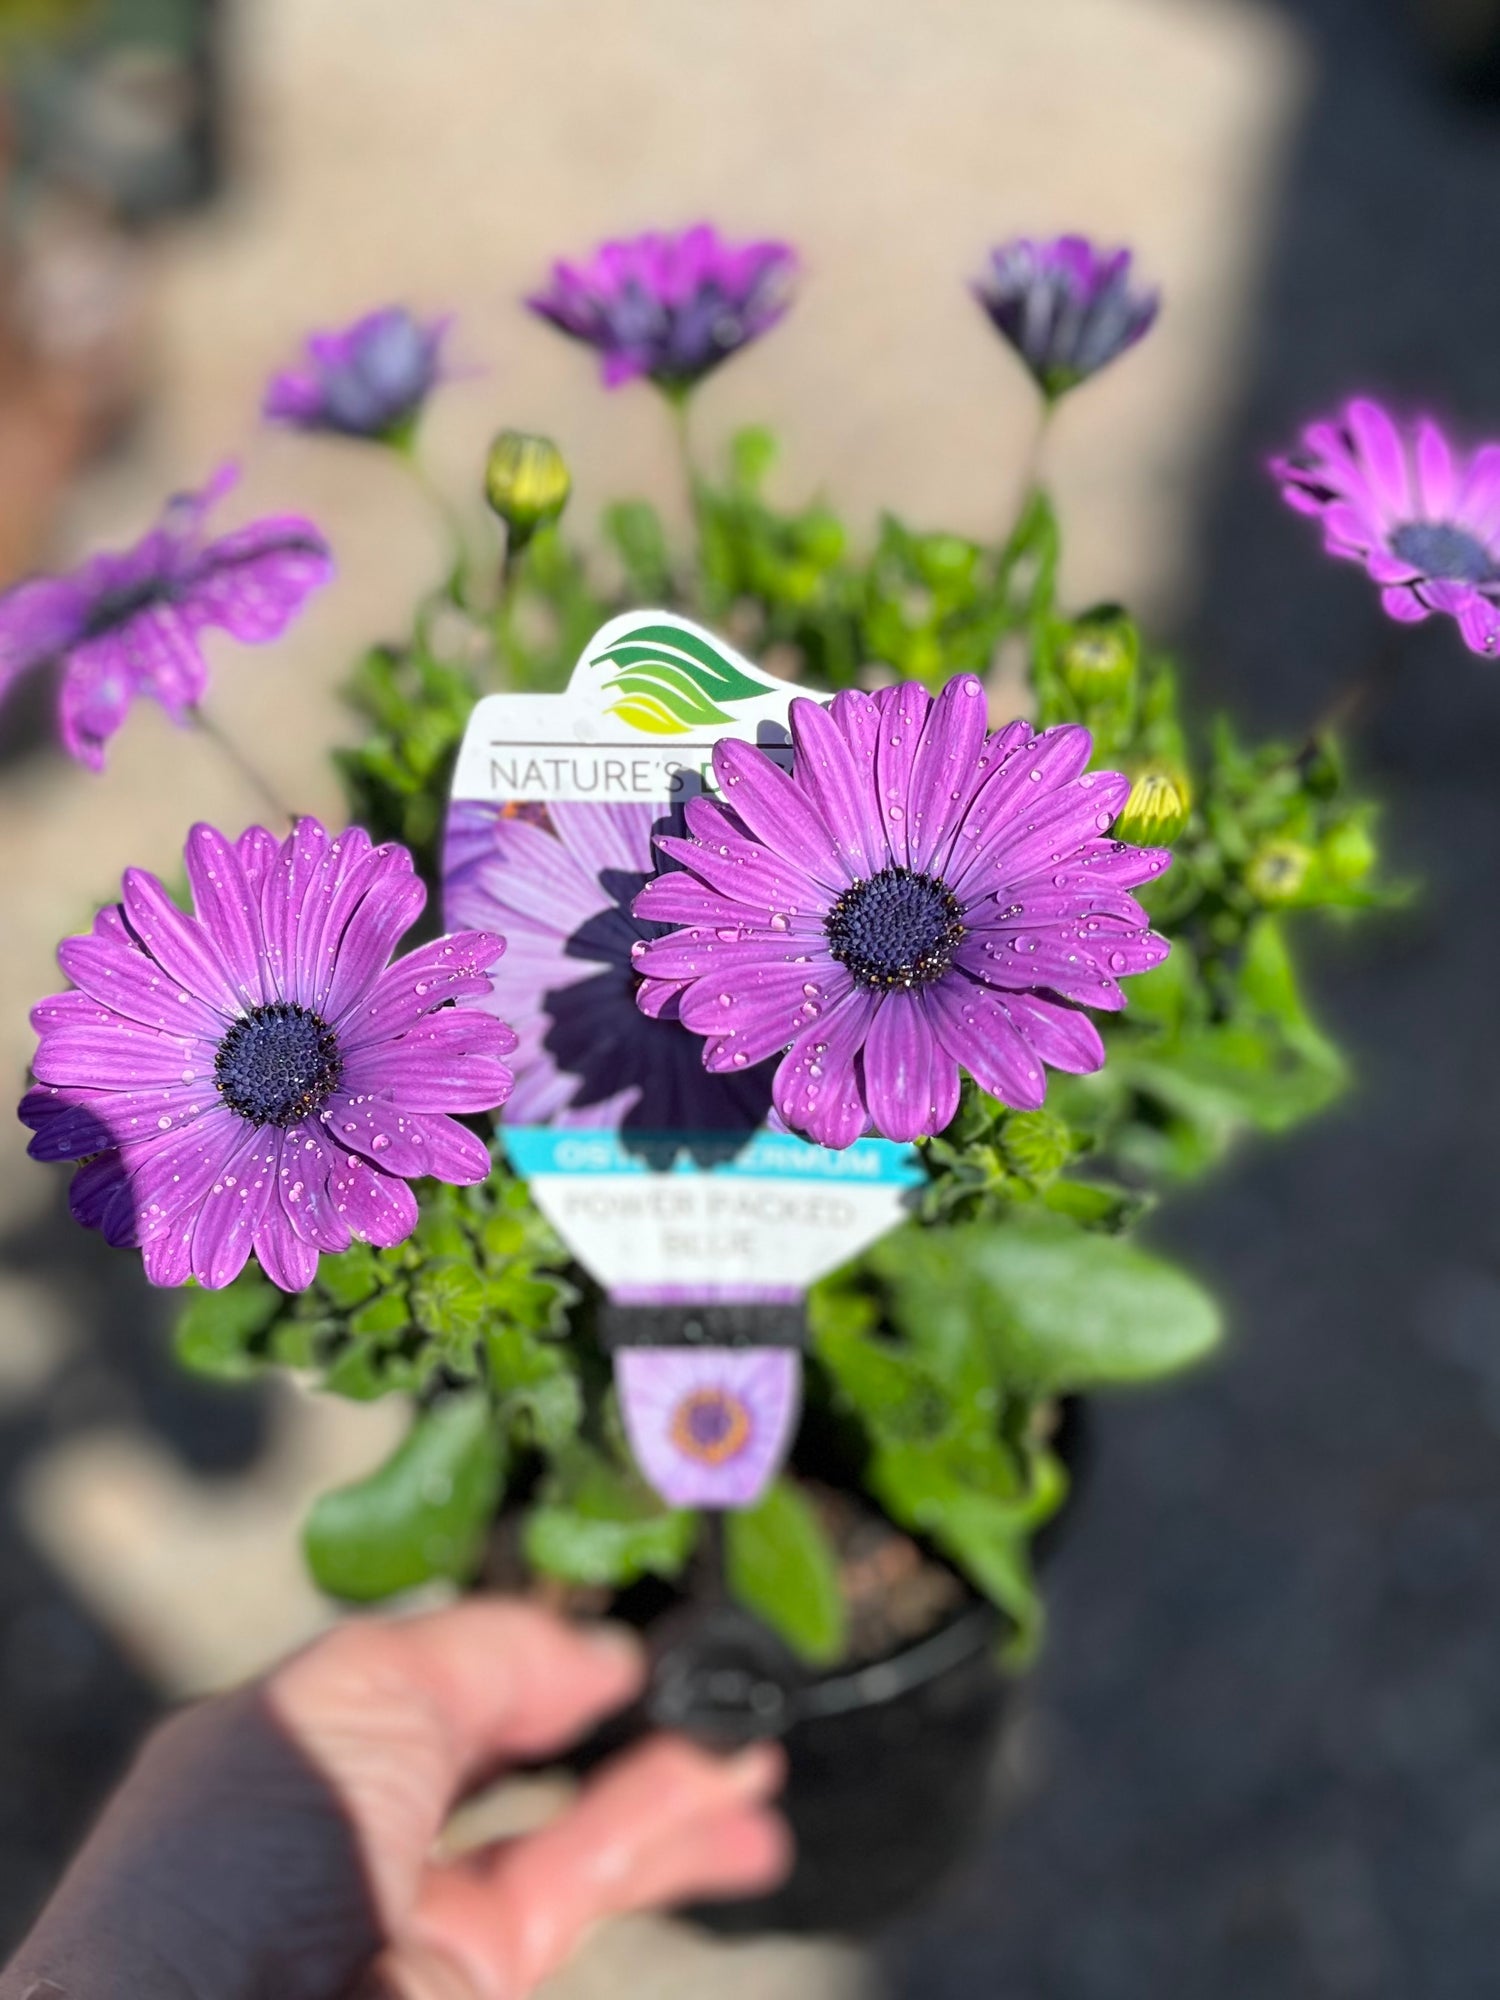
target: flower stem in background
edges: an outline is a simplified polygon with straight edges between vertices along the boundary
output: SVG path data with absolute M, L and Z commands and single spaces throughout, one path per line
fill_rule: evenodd
M 467 531 L 461 513 L 428 470 L 416 447 L 414 436 L 409 435 L 392 441 L 393 447 L 442 523 L 450 545 L 451 558 L 448 582 L 448 593 L 453 602 L 462 607 L 467 605 L 471 570 L 471 554 Z
M 692 442 L 690 414 L 691 388 L 687 385 L 664 386 L 662 393 L 670 414 L 675 447 L 687 509 L 690 541 L 690 558 L 684 582 L 684 594 L 691 605 L 699 596 L 700 521 L 699 478 Z
M 1019 502 L 1008 533 L 1002 540 L 1002 548 L 1009 545 L 1030 507 L 1033 497 L 1042 485 L 1047 450 L 1056 404 L 1054 397 L 1038 397 L 1038 415 L 1023 463 L 1022 476 L 1018 489 Z
M 290 826 L 296 826 L 298 817 L 285 803 L 274 786 L 227 732 L 199 706 L 194 705 L 189 712 L 194 725 L 213 742 L 238 775 L 255 791 L 271 812 Z

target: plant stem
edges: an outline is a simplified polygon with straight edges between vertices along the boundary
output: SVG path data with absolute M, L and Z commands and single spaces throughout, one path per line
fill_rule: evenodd
M 1023 462 L 1018 504 L 1011 527 L 1001 544 L 1008 548 L 1030 506 L 1033 497 L 1040 487 L 1055 405 L 1052 399 L 1041 396 L 1039 412 Z
M 1345 685 L 1321 713 L 1308 733 L 1313 742 L 1367 717 L 1391 693 L 1401 666 L 1403 628 L 1394 621 L 1385 620 L 1381 639 L 1364 673 Z
M 670 413 L 677 457 L 687 505 L 691 540 L 690 563 L 685 594 L 690 605 L 698 601 L 700 520 L 699 481 L 691 439 L 690 414 L 691 391 L 685 388 L 663 390 L 663 394 Z
M 468 588 L 471 571 L 471 555 L 466 527 L 462 515 L 439 484 L 432 477 L 419 453 L 414 436 L 397 441 L 394 448 L 443 525 L 451 546 L 450 596 L 461 607 L 467 606 Z
M 287 806 L 271 783 L 234 740 L 198 705 L 188 710 L 194 725 L 213 742 L 236 773 L 259 795 L 274 816 L 285 820 L 289 826 L 294 826 L 298 816 Z

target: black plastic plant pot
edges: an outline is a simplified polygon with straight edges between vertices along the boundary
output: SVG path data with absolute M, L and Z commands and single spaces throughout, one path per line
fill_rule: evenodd
M 1002 1621 L 989 1605 L 971 1604 L 931 1634 L 888 1658 L 850 1671 L 809 1675 L 766 1628 L 731 1605 L 680 1607 L 648 1632 L 656 1666 L 643 1708 L 618 1721 L 590 1745 L 580 1761 L 590 1764 L 645 1726 L 674 1729 L 725 1751 L 765 1737 L 782 1739 L 789 1757 L 788 1783 L 779 1801 L 796 1838 L 796 1863 L 787 1883 L 763 1898 L 696 1906 L 689 1914 L 715 1930 L 739 1934 L 774 1930 L 865 1933 L 929 1895 L 973 1842 L 982 1822 L 1010 1687 L 995 1661 Z
M 782 1735 L 789 1759 L 788 1784 L 780 1802 L 795 1835 L 797 1862 L 783 1887 L 759 1899 L 701 1906 L 691 1914 L 718 1931 L 868 1932 L 930 1895 L 975 1842 L 984 1816 L 998 1741 L 1011 1689 L 995 1663 L 1001 1621 L 988 1605 L 971 1607 L 938 1632 L 891 1658 L 852 1672 L 813 1680 L 793 1692 Z

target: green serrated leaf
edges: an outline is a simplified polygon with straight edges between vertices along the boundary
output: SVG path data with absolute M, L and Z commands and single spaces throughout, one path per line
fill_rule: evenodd
M 326 1494 L 315 1503 L 304 1533 L 305 1554 L 316 1582 L 329 1594 L 352 1601 L 373 1602 L 441 1576 L 465 1583 L 477 1567 L 501 1494 L 504 1470 L 503 1438 L 486 1395 L 478 1392 L 450 1398 L 423 1413 L 392 1457 L 368 1478 Z
M 816 1665 L 829 1665 L 840 1657 L 845 1644 L 846 1614 L 835 1555 L 816 1513 L 804 1494 L 787 1479 L 778 1479 L 753 1508 L 730 1512 L 725 1519 L 726 1575 L 732 1594 L 780 1635 L 797 1655 Z

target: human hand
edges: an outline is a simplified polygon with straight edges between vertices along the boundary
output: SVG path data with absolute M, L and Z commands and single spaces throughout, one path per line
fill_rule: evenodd
M 655 1736 L 604 1768 L 561 1815 L 539 1832 L 456 1860 L 434 1860 L 434 1844 L 455 1802 L 506 1764 L 559 1750 L 640 1691 L 646 1669 L 638 1643 L 617 1628 L 578 1629 L 523 1603 L 476 1599 L 428 1616 L 349 1622 L 254 1685 L 187 1710 L 156 1733 L 1 1983 L 0 2000 L 406 2000 L 517 2000 L 564 1961 L 599 1917 L 703 1896 L 748 1893 L 774 1885 L 789 1864 L 789 1835 L 767 1802 L 783 1780 L 781 1751 L 763 1744 L 722 1760 L 681 1739 Z

